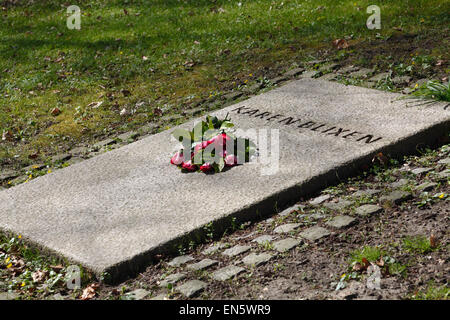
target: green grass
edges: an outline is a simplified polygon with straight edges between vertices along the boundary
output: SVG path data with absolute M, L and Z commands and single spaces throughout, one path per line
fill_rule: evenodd
M 0 164 L 19 166 L 41 161 L 50 155 L 83 142 L 90 142 L 105 136 L 126 131 L 157 119 L 155 108 L 162 108 L 167 113 L 178 113 L 207 99 L 216 98 L 225 93 L 268 78 L 303 62 L 323 56 L 363 65 L 409 65 L 397 69 L 417 76 L 438 59 L 448 60 L 448 28 L 443 28 L 449 21 L 450 3 L 443 0 L 420 0 L 380 2 L 382 21 L 382 30 L 368 30 L 365 24 L 369 15 L 364 10 L 374 2 L 347 0 L 298 0 L 284 1 L 262 0 L 245 1 L 237 0 L 198 0 L 194 1 L 162 0 L 144 1 L 140 0 L 78 1 L 82 13 L 81 30 L 66 29 L 66 7 L 63 1 L 48 0 L 34 2 L 22 1 L 17 5 L 7 5 L 1 16 L 0 47 L 0 134 L 7 133 L 7 140 L 0 143 Z M 419 44 L 427 40 L 427 49 L 418 49 L 415 56 L 410 56 L 411 40 L 398 35 L 394 27 L 401 28 L 403 33 L 419 35 L 415 41 Z M 349 38 L 350 48 L 338 51 L 331 46 L 332 39 Z M 51 110 L 57 106 L 63 113 L 52 117 Z M 103 101 L 101 107 L 93 108 L 90 103 Z M 122 117 L 119 112 L 125 108 L 130 112 Z M 37 153 L 38 159 L 30 160 L 28 156 Z
M 357 263 L 363 263 L 363 258 L 367 259 L 370 262 L 374 262 L 380 259 L 384 254 L 384 252 L 381 247 L 375 246 L 365 246 L 361 249 L 358 249 L 351 253 L 351 258 L 352 264 Z
M 438 286 L 434 285 L 436 284 L 430 283 L 425 290 L 422 290 L 416 293 L 412 296 L 412 299 L 417 300 L 448 300 L 450 295 L 450 288 L 446 285 Z
M 450 82 L 445 83 L 441 83 L 434 81 L 430 81 L 413 93 L 414 96 L 427 100 L 444 101 L 450 102 Z
M 429 253 L 438 249 L 432 247 L 429 238 L 428 238 L 424 236 L 418 236 L 414 237 L 406 237 L 403 241 L 403 249 L 408 252 L 410 253 L 419 254 L 424 254 Z

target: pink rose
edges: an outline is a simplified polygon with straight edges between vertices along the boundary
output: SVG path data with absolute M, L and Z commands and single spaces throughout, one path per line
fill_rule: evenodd
M 231 167 L 237 164 L 237 157 L 235 155 L 231 154 L 229 155 L 227 155 L 224 160 L 226 166 Z
M 194 152 L 196 153 L 201 150 L 205 149 L 209 144 L 208 141 L 203 141 L 201 142 L 200 142 L 194 146 Z
M 182 153 L 180 152 L 176 152 L 173 157 L 172 156 L 170 163 L 171 161 L 171 164 L 175 165 L 179 165 L 183 163 L 184 159 L 184 157 Z
M 191 172 L 196 170 L 197 168 L 197 166 L 193 164 L 191 160 L 185 162 L 183 162 L 182 167 L 182 168 L 188 171 L 192 171 Z
M 226 146 L 227 140 L 228 142 L 231 138 L 225 133 L 223 133 L 216 136 L 209 140 L 208 139 L 208 144 L 214 143 L 218 146 Z
M 205 173 L 210 172 L 211 172 L 213 168 L 211 164 L 210 163 L 206 163 L 200 166 L 200 170 Z

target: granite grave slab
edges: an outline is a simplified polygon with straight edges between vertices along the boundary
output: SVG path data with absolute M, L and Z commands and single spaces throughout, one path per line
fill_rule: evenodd
M 120 280 L 136 274 L 152 261 L 157 254 L 174 251 L 180 243 L 201 232 L 206 224 L 213 223 L 215 229 L 228 226 L 233 217 L 242 222 L 266 217 L 276 212 L 274 208 L 282 209 L 294 204 L 301 196 L 310 195 L 346 176 L 354 174 L 363 164 L 368 164 L 377 152 L 388 154 L 404 154 L 414 151 L 416 144 L 432 142 L 448 132 L 450 124 L 450 111 L 441 103 L 419 106 L 410 100 L 398 99 L 402 95 L 314 79 L 304 78 L 212 113 L 221 117 L 229 114 L 236 127 L 245 130 L 256 130 L 259 137 L 267 136 L 279 150 L 279 155 L 266 163 L 260 156 L 254 161 L 214 175 L 195 173 L 183 174 L 176 167 L 169 164 L 169 159 L 179 147 L 179 143 L 171 139 L 172 129 L 159 133 L 0 192 L 0 229 L 22 235 L 28 241 L 65 257 L 98 273 L 108 272 L 113 280 Z M 192 128 L 198 119 L 182 124 L 181 128 Z M 265 168 L 277 168 L 270 174 L 265 174 Z M 255 142 L 261 150 L 260 140 Z

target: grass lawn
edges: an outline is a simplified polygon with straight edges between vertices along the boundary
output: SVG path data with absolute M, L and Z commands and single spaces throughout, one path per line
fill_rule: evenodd
M 66 26 L 68 4 L 64 1 L 10 1 L 1 1 L 0 22 L 0 133 L 6 138 L 0 141 L 0 164 L 1 168 L 22 166 L 45 160 L 51 155 L 68 149 L 82 142 L 91 142 L 115 133 L 121 133 L 156 120 L 162 109 L 164 114 L 176 113 L 258 81 L 263 82 L 288 69 L 315 59 L 327 59 L 392 71 L 398 75 L 406 74 L 416 78 L 448 74 L 450 2 L 443 0 L 378 1 L 336 0 L 213 0 L 178 1 L 172 0 L 128 1 L 76 1 L 81 10 L 81 30 L 69 30 Z M 366 8 L 374 3 L 381 8 L 381 30 L 368 30 Z M 346 38 L 351 47 L 337 51 L 332 45 L 332 40 Z M 58 115 L 51 115 L 55 107 L 62 112 Z M 93 103 L 102 102 L 97 108 Z

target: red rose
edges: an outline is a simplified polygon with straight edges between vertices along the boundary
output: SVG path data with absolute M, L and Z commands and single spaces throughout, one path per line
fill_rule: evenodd
M 184 159 L 184 157 L 182 153 L 180 152 L 176 152 L 173 157 L 172 156 L 170 163 L 171 161 L 171 164 L 175 165 L 179 165 L 183 163 Z
M 205 173 L 212 171 L 213 167 L 212 166 L 210 163 L 206 163 L 200 166 L 200 170 Z
M 225 165 L 229 167 L 233 166 L 237 164 L 237 157 L 235 155 L 231 154 L 229 155 L 227 155 L 224 160 L 225 161 Z
M 182 167 L 184 169 L 188 171 L 195 171 L 197 168 L 197 166 L 192 164 L 192 161 L 190 160 L 186 162 L 183 162 Z

